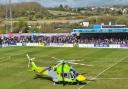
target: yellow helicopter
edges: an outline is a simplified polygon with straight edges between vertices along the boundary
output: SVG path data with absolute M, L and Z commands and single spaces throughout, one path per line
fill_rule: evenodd
M 79 65 L 77 64 L 82 65 L 83 65 L 83 66 L 87 64 L 77 63 L 74 62 L 76 61 L 81 61 L 79 60 L 68 60 L 70 61 L 60 60 L 56 62 L 58 62 L 55 66 L 45 67 L 40 67 L 35 64 L 34 59 L 36 58 L 30 58 L 30 57 L 27 53 L 26 57 L 27 55 L 28 63 L 28 67 L 32 66 L 31 67 L 31 70 L 37 73 L 35 74 L 38 76 L 46 76 L 51 78 L 54 83 L 54 85 L 56 84 L 63 83 L 63 85 L 67 84 L 65 83 L 76 84 L 86 83 L 87 79 L 88 78 L 84 75 L 77 72 L 71 65 L 72 64 Z M 53 57 L 51 58 L 58 59 L 54 57 Z M 87 66 L 91 66 L 93 65 L 89 65 Z

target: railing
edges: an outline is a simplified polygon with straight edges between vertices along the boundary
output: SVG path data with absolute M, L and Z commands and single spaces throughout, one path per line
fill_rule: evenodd
M 128 44 L 112 44 L 104 45 L 98 44 L 100 45 L 92 44 L 79 44 L 75 43 L 77 44 L 62 43 L 47 43 L 49 44 L 41 43 L 18 43 L 14 44 L 2 44 L 2 47 L 15 46 L 31 46 L 35 47 L 33 46 L 42 47 L 72 47 L 85 48 L 128 48 Z

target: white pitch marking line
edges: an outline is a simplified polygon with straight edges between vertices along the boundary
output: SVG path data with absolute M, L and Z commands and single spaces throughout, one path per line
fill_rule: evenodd
M 7 56 L 9 57 L 4 57 L 0 58 L 1 59 L 8 58 L 5 60 L 0 61 L 0 63 L 3 62 L 4 62 L 11 59 L 11 56 Z
M 128 78 L 96 78 L 99 80 L 128 80 Z
M 57 60 L 59 60 L 61 59 L 54 57 L 50 57 Z
M 93 61 L 93 63 L 114 63 L 114 61 L 107 61 L 109 62 L 103 61 Z M 127 63 L 128 61 L 124 61 L 121 63 Z
M 3 59 L 7 57 L 5 57 L 1 57 L 0 59 Z
M 79 59 L 120 59 L 118 58 L 96 58 L 90 57 L 86 57 L 84 58 L 76 58 Z
M 121 59 L 115 63 L 104 70 L 94 77 L 94 79 L 96 79 L 105 72 L 110 69 L 114 66 L 121 62 L 128 57 L 128 56 L 126 57 L 125 57 Z M 86 85 L 84 85 L 79 88 L 77 89 L 81 89 Z M 90 82 L 91 81 L 87 82 L 90 83 Z
M 98 77 L 106 71 L 110 69 L 114 66 L 121 62 L 122 61 L 128 57 L 125 57 L 123 58 L 112 65 L 101 72 L 96 76 L 94 77 L 97 78 Z

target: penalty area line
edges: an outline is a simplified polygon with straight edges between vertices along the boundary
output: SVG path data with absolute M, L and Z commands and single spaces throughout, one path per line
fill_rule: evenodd
M 0 59 L 9 58 L 11 56 L 5 56 L 7 57 L 2 56 L 4 57 L 0 57 Z
M 107 68 L 95 76 L 94 79 L 96 79 L 105 72 L 110 69 L 124 60 L 128 57 L 127 55 L 126 57 L 124 57 L 118 61 Z M 85 85 L 82 86 L 77 89 L 82 89 Z M 89 82 L 91 81 L 87 82 L 87 84 L 91 83 Z
M 128 78 L 97 78 L 97 80 L 128 80 Z
M 4 59 L 7 58 L 6 60 L 0 60 L 0 63 L 5 62 L 11 59 L 11 56 L 7 56 L 9 57 L 1 57 L 0 59 Z

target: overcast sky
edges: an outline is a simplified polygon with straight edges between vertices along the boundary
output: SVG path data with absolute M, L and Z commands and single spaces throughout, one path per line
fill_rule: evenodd
M 119 4 L 128 4 L 128 0 L 12 0 L 13 3 L 22 2 L 28 2 L 33 1 L 41 3 L 43 6 L 50 7 L 59 6 L 60 4 L 72 6 L 70 7 L 79 7 L 94 6 L 104 5 Z M 8 0 L 0 0 L 0 3 L 4 3 Z

